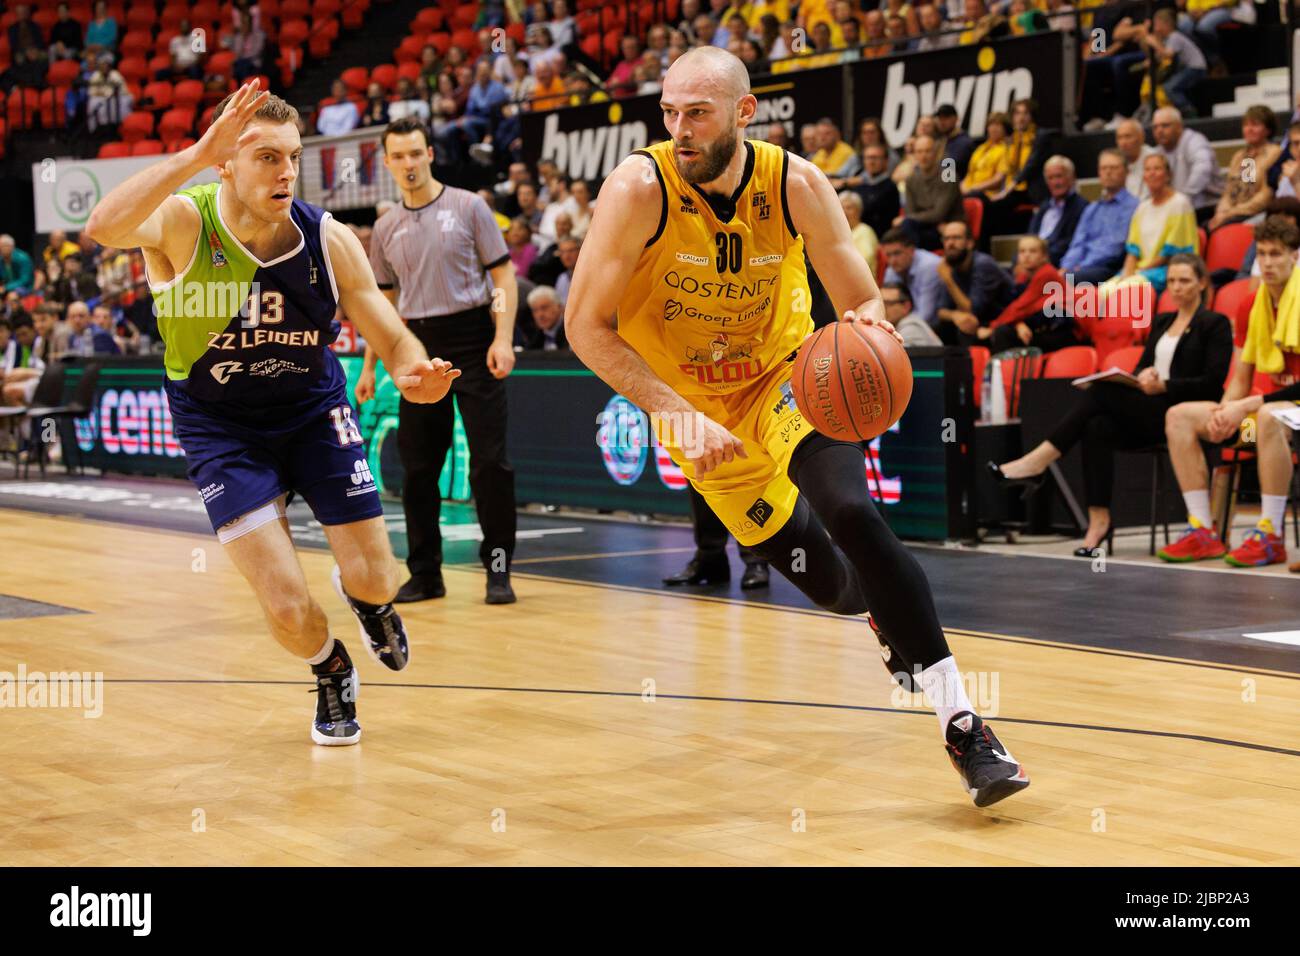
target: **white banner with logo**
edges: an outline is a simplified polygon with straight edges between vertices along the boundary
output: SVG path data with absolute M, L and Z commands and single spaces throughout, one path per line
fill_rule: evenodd
M 67 158 L 45 160 L 32 166 L 36 229 L 37 233 L 47 233 L 56 229 L 74 232 L 81 230 L 95 205 L 111 190 L 138 172 L 165 160 L 161 155 L 123 158 L 83 160 Z M 218 181 L 217 173 L 211 168 L 206 168 L 184 184 L 182 188 L 202 183 Z

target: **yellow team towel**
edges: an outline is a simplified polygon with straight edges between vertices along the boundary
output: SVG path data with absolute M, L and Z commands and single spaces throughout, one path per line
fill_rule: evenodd
M 1300 268 L 1292 271 L 1282 293 L 1275 319 L 1271 294 L 1262 286 L 1254 300 L 1249 319 L 1246 341 L 1241 358 L 1244 363 L 1252 364 L 1261 373 L 1272 374 L 1282 372 L 1285 366 L 1283 351 L 1300 353 Z

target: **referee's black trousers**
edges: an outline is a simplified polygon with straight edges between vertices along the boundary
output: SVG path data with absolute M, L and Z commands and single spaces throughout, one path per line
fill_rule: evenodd
M 487 306 L 433 319 L 409 321 L 408 326 L 432 356 L 452 362 L 461 372 L 447 397 L 435 404 L 400 403 L 398 446 L 404 472 L 403 503 L 407 527 L 409 571 L 416 578 L 440 572 L 443 558 L 439 521 L 441 508 L 439 479 L 453 440 L 454 417 L 452 395 L 460 409 L 470 454 L 469 482 L 483 536 L 478 555 L 488 570 L 508 570 L 516 541 L 516 511 L 514 474 L 506 455 L 507 401 L 504 381 L 493 377 L 486 366 L 487 350 L 493 338 L 494 325 Z
M 1086 504 L 1092 507 L 1110 507 L 1114 480 L 1114 455 L 1117 450 L 1131 450 L 1161 444 L 1165 439 L 1165 415 L 1171 403 L 1166 395 L 1148 395 L 1137 389 L 1115 383 L 1097 382 L 1084 392 L 1082 399 L 1046 438 L 1064 455 L 1078 442 L 1083 441 L 1083 462 Z

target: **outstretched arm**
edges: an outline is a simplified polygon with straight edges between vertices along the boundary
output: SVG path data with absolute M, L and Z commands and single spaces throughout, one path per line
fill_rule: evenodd
M 342 307 L 370 346 L 379 354 L 403 398 L 414 403 L 434 403 L 444 398 L 460 371 L 445 360 L 429 358 L 422 344 L 407 330 L 389 299 L 379 289 L 360 241 L 347 227 L 331 219 L 327 231 L 328 249 Z
M 867 264 L 854 245 L 847 221 L 837 195 L 824 174 L 810 162 L 791 154 L 787 178 L 788 209 L 796 231 L 803 236 L 809 258 L 843 320 L 879 325 L 894 334 L 901 345 L 904 340 L 886 320 L 880 292 Z

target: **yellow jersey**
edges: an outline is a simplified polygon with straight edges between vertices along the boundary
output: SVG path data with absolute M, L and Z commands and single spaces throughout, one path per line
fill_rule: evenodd
M 661 379 L 698 407 L 716 400 L 732 413 L 743 413 L 746 395 L 772 371 L 781 368 L 813 330 L 803 240 L 796 232 L 786 202 L 787 153 L 779 147 L 762 141 L 745 140 L 746 164 L 740 185 L 731 198 L 711 195 L 684 181 L 676 166 L 671 139 L 634 152 L 652 159 L 664 198 L 658 230 L 648 241 L 617 310 L 617 330 Z

